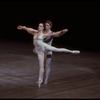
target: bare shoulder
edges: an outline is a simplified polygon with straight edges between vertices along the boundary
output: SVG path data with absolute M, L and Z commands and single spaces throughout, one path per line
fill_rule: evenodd
M 37 31 L 35 32 L 34 33 L 34 34 L 38 34 L 38 31 Z
M 34 30 L 31 32 L 35 33 L 38 33 L 38 30 Z

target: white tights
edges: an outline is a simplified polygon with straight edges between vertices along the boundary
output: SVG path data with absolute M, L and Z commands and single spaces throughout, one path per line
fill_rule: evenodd
M 42 55 L 38 54 L 39 66 L 39 75 L 38 84 L 39 88 L 40 88 L 42 81 L 43 83 L 44 71 L 44 52 Z M 77 54 L 81 52 L 77 50 L 71 50 L 64 48 L 57 48 L 49 45 L 45 47 L 47 48 L 46 49 L 51 51 L 58 52 L 63 52 L 76 53 Z

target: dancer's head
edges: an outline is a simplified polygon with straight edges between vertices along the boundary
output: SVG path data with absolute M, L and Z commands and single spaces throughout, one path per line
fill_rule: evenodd
M 48 19 L 45 23 L 45 30 L 50 30 L 52 27 L 52 22 L 49 20 Z
M 43 31 L 44 29 L 44 24 L 43 23 L 39 23 L 38 28 L 39 31 Z

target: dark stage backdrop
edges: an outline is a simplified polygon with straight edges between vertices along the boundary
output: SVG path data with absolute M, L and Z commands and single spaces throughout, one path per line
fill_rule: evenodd
M 100 50 L 100 41 L 99 37 L 100 31 L 100 24 L 100 4 L 99 0 L 98 1 L 92 0 L 0 0 L 0 39 L 8 40 L 23 41 L 31 42 L 32 40 L 32 36 L 26 32 L 22 30 L 20 31 L 15 28 L 19 25 L 25 25 L 28 27 L 32 27 L 37 29 L 38 24 L 39 22 L 43 22 L 47 20 L 51 20 L 53 22 L 53 26 L 52 30 L 54 31 L 58 31 L 62 29 L 67 28 L 69 29 L 69 32 L 63 35 L 62 37 L 58 38 L 54 38 L 54 40 L 53 44 L 56 45 L 66 45 L 66 46 L 79 48 L 85 50 Z

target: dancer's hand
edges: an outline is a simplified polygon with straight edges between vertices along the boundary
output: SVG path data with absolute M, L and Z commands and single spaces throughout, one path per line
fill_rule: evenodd
M 25 29 L 26 27 L 27 26 L 22 26 L 20 25 L 16 28 L 20 30 L 22 29 Z
M 68 32 L 68 29 L 63 29 L 62 32 L 64 33 Z
M 17 29 L 21 30 L 22 28 L 22 26 L 20 24 L 17 28 Z

